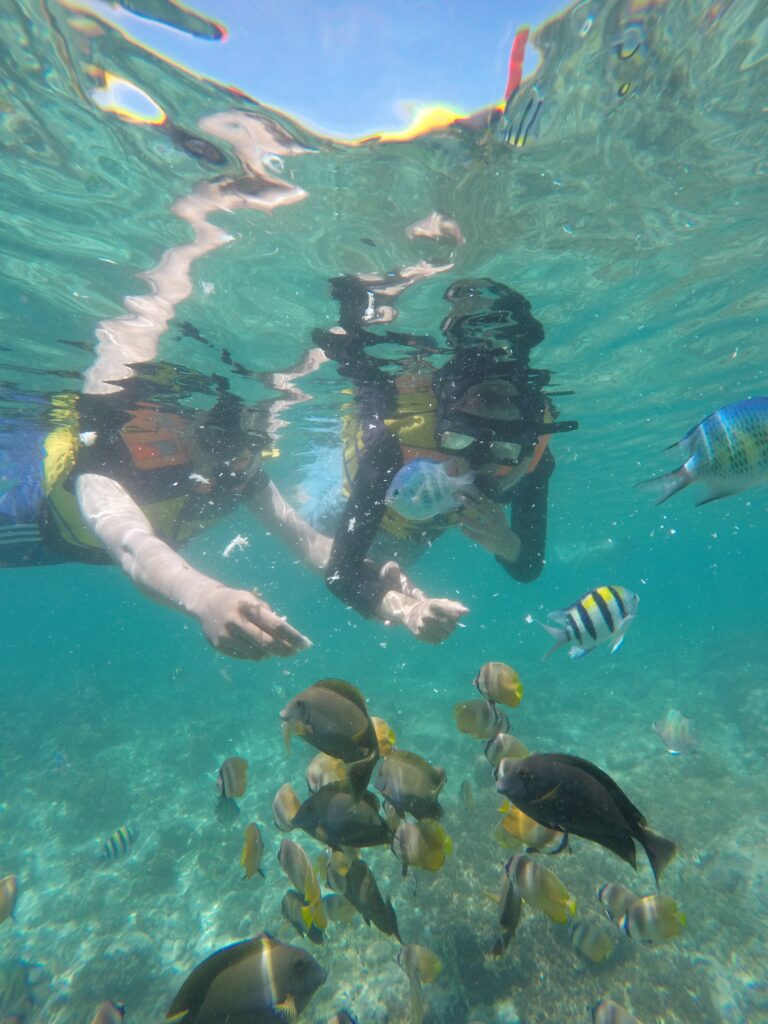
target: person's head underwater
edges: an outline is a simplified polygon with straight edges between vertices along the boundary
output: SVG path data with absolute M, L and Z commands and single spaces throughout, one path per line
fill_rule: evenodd
M 478 473 L 475 484 L 488 496 L 501 501 L 524 474 L 536 468 L 552 433 L 577 429 L 576 421 L 557 421 L 557 411 L 544 390 L 551 380 L 549 371 L 530 368 L 529 353 L 544 337 L 543 325 L 532 315 L 530 304 L 520 293 L 487 278 L 457 280 L 447 289 L 445 296 L 452 308 L 440 327 L 454 355 L 435 376 L 434 387 L 438 399 L 437 438 L 441 450 L 466 460 L 470 468 Z

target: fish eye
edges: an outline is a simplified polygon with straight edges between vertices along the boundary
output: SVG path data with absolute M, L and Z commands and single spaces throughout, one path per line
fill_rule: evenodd
M 400 494 L 400 489 L 398 488 L 393 491 L 393 497 L 398 497 Z

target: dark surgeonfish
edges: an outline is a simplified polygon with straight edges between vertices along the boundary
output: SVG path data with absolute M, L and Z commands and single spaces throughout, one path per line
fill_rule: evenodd
M 592 763 L 576 756 L 558 753 L 554 754 L 535 754 L 520 760 L 504 760 L 497 775 L 497 789 L 527 815 L 546 827 L 581 836 L 611 850 L 636 869 L 635 839 L 645 850 L 657 881 L 677 850 L 674 842 L 650 830 L 643 815 L 632 803 L 612 778 Z
M 385 934 L 392 935 L 402 944 L 395 912 L 390 899 L 384 900 L 371 870 L 363 860 L 354 860 L 347 871 L 345 896 L 353 904 L 363 917 L 367 924 L 373 924 Z
M 293 827 L 301 829 L 320 842 L 335 849 L 342 847 L 363 847 L 388 844 L 391 839 L 391 831 L 387 823 L 378 813 L 379 802 L 373 794 L 365 792 L 360 799 L 351 792 L 346 784 L 330 783 L 309 796 L 301 806 L 292 820 Z
M 366 788 L 379 754 L 379 750 L 375 726 L 370 717 L 364 697 L 355 686 L 343 680 L 330 678 L 321 680 L 294 697 L 280 712 L 287 743 L 292 733 L 299 735 L 312 746 L 324 753 L 341 760 L 347 765 L 347 778 L 352 789 L 360 795 Z
M 326 978 L 326 971 L 305 951 L 275 939 L 265 931 L 250 939 L 227 946 L 215 952 L 195 968 L 183 984 L 167 1012 L 166 1021 L 188 1024 L 275 1024 L 279 1021 L 295 1020 Z
M 375 782 L 375 786 L 395 809 L 400 816 L 409 813 L 416 818 L 439 819 L 443 813 L 438 801 L 438 796 L 446 781 L 446 771 L 442 768 L 436 768 L 423 758 L 409 751 L 396 749 L 379 762 Z

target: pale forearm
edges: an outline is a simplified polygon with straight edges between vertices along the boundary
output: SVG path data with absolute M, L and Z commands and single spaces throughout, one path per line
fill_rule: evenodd
M 151 524 L 142 511 L 120 484 L 109 478 L 94 474 L 85 474 L 77 480 L 76 492 L 81 511 L 86 523 L 113 559 L 138 587 L 156 599 L 177 607 L 191 614 L 196 614 L 200 599 L 221 584 L 194 569 L 177 553 L 155 535 Z
M 298 512 L 285 500 L 274 484 L 270 482 L 268 486 L 256 494 L 249 502 L 250 509 L 266 529 L 278 537 L 283 544 L 296 554 L 303 564 L 314 571 L 323 572 L 328 564 L 332 545 L 331 539 L 321 534 L 302 518 Z

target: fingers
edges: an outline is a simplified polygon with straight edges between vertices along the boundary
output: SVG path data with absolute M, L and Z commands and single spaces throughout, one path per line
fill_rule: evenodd
M 274 653 L 291 653 L 311 647 L 311 640 L 292 627 L 286 620 L 279 616 L 265 603 L 253 598 L 240 602 L 239 611 L 244 621 L 238 624 L 244 630 L 250 633 L 248 626 L 258 627 L 257 632 L 267 637 L 267 647 L 275 647 Z M 261 647 L 265 645 L 263 640 L 259 640 Z

